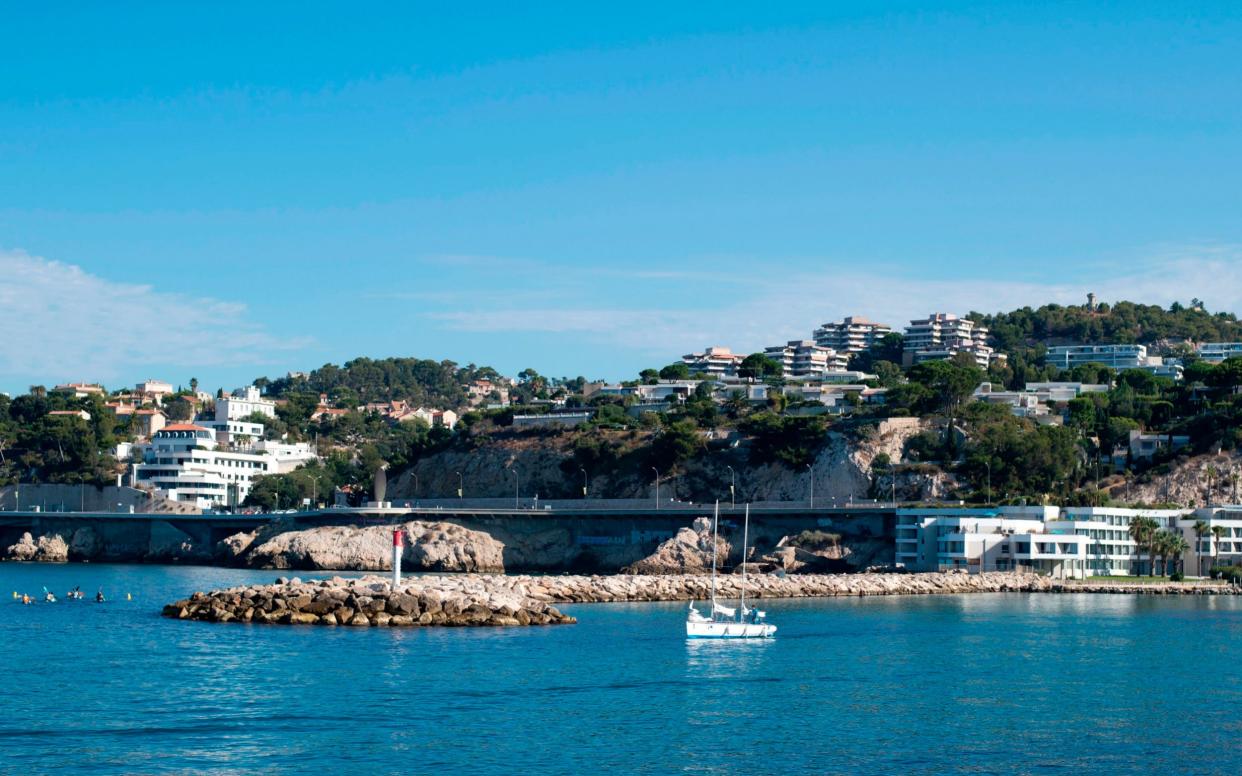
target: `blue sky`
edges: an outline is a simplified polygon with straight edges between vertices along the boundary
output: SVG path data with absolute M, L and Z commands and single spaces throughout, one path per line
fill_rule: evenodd
M 70 9 L 6 4 L 0 42 L 0 327 L 0 390 L 81 378 L 120 386 L 149 376 L 225 387 L 357 356 L 409 355 L 572 376 L 619 378 L 714 343 L 746 351 L 807 334 L 824 321 L 856 313 L 893 323 L 934 310 L 997 310 L 1096 295 L 1164 303 L 1199 296 L 1213 309 L 1242 310 L 1242 101 L 1242 9 L 1234 3 L 892 3 L 630 5 L 613 12 L 577 4 L 479 5 L 462 12 L 409 4 L 380 11 L 342 4 L 81 4 Z

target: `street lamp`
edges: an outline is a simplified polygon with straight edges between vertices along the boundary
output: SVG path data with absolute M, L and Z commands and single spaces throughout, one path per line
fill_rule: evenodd
M 987 471 L 986 488 L 986 502 L 989 506 L 992 502 L 991 493 L 991 484 L 990 486 L 991 473 L 990 460 L 985 462 L 985 466 Z
M 809 501 L 810 509 L 814 510 L 814 488 L 813 465 L 809 463 L 806 467 L 808 472 L 809 488 Z
M 317 484 L 322 475 L 310 475 L 309 477 L 312 481 L 313 486 L 312 507 L 314 508 L 318 508 L 317 491 Z
M 464 485 L 464 480 L 460 471 L 455 472 L 459 478 L 459 488 L 457 489 L 457 493 L 459 501 L 463 499 Z
M 583 476 L 583 486 L 582 491 L 583 497 L 585 500 L 588 496 L 588 475 L 584 467 L 579 467 L 581 472 Z
M 511 468 L 510 470 L 515 479 L 515 503 L 514 508 L 519 509 L 519 491 L 520 477 L 516 468 Z
M 655 509 L 659 509 L 660 502 L 659 499 L 659 475 L 658 471 L 655 467 L 651 467 L 655 477 L 654 482 L 655 495 L 654 497 Z
M 734 469 L 730 464 L 726 467 L 730 471 L 731 477 L 730 491 L 731 497 L 731 507 L 735 509 L 736 505 L 735 492 L 736 474 Z

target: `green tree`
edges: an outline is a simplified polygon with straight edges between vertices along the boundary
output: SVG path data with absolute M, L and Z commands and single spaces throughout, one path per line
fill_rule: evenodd
M 932 361 L 914 365 L 906 375 L 910 381 L 924 386 L 934 398 L 940 410 L 952 420 L 964 401 L 969 398 L 975 389 L 983 381 L 983 373 L 977 366 L 965 366 L 945 361 Z
M 691 375 L 689 367 L 687 364 L 680 362 L 675 362 L 664 367 L 659 370 L 659 378 L 666 380 L 682 380 L 689 379 Z
M 780 377 L 783 373 L 783 366 L 763 353 L 756 352 L 744 358 L 738 368 L 738 375 L 743 378 L 754 379 L 762 379 L 772 377 Z
M 658 383 L 660 376 L 659 371 L 654 369 L 643 369 L 639 374 L 639 379 L 643 384 L 652 385 Z

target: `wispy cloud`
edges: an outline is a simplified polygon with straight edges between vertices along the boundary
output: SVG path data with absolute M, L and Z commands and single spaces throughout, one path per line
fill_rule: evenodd
M 862 315 L 900 327 L 911 319 L 934 311 L 995 312 L 1048 303 L 1080 304 L 1091 291 L 1102 301 L 1128 300 L 1165 305 L 1199 296 L 1214 310 L 1242 310 L 1242 246 L 1207 244 L 1153 248 L 1126 260 L 1084 264 L 1081 272 L 1072 277 L 1019 281 L 981 277 L 959 278 L 905 276 L 885 271 L 852 270 L 821 273 L 730 275 L 730 283 L 740 281 L 749 288 L 745 294 L 712 294 L 694 309 L 653 307 L 585 307 L 566 296 L 562 305 L 537 304 L 425 313 L 426 317 L 456 332 L 539 332 L 617 346 L 649 357 L 670 357 L 710 345 L 728 345 L 743 353 L 788 339 L 808 337 L 816 325 L 848 315 Z
M 19 252 L 0 251 L 0 327 L 6 335 L 0 339 L 0 379 L 61 380 L 75 378 L 106 380 L 144 370 L 148 365 L 200 367 L 259 363 L 276 352 L 305 348 L 310 338 L 282 339 L 249 319 L 245 305 L 213 299 L 157 290 L 149 285 L 114 282 L 89 273 L 79 267 Z

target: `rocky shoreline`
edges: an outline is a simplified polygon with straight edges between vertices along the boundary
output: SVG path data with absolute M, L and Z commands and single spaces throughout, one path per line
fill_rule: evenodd
M 372 575 L 358 579 L 334 578 L 322 580 L 278 579 L 275 584 L 232 588 L 195 595 L 164 607 L 163 615 L 170 618 L 227 622 L 407 627 L 412 626 L 494 626 L 568 624 L 577 620 L 559 611 L 553 604 L 706 600 L 711 594 L 711 578 L 704 575 L 514 576 L 467 574 L 426 576 L 407 579 L 394 589 L 388 579 Z M 1017 592 L 1172 595 L 1237 594 L 1235 587 L 1207 584 L 1110 584 L 1054 580 L 1036 575 L 995 572 L 971 575 L 960 571 L 917 574 L 861 574 L 762 576 L 749 578 L 746 594 L 754 599 Z M 725 600 L 739 597 L 742 580 L 728 574 L 717 579 L 717 595 Z

